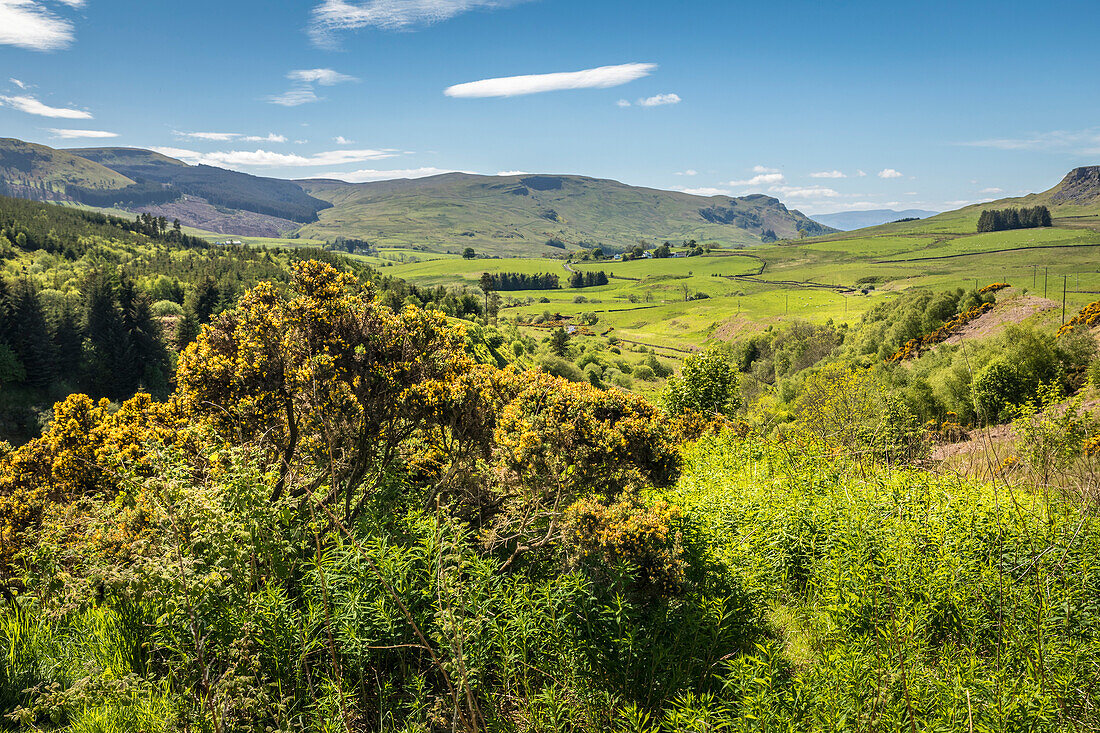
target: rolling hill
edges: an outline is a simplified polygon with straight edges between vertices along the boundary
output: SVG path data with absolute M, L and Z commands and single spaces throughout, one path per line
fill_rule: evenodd
M 74 155 L 69 152 L 10 138 L 0 138 L 0 193 L 25 198 L 40 200 L 73 200 L 70 189 L 75 188 L 100 191 L 120 190 L 132 185 L 135 181 L 116 171 L 98 163 Z
M 831 230 L 788 208 L 775 198 L 759 195 L 734 198 L 723 196 L 706 197 L 627 185 L 616 181 L 571 175 L 536 175 L 492 176 L 452 173 L 427 178 L 351 184 L 333 180 L 299 180 L 305 191 L 334 205 L 321 213 L 317 222 L 302 227 L 300 235 L 316 239 L 334 239 L 339 236 L 361 238 L 381 248 L 411 248 L 437 252 L 459 252 L 468 246 L 483 254 L 522 256 L 547 256 L 565 249 L 600 246 L 616 252 L 643 243 L 650 245 L 693 239 L 727 246 L 754 245 L 771 239 L 796 237 L 801 229 L 814 236 Z
M 922 219 L 935 215 L 939 212 L 916 209 L 901 210 L 883 209 L 873 210 L 847 211 L 828 214 L 811 215 L 814 220 L 829 227 L 843 231 L 849 231 L 910 218 Z
M 84 148 L 60 150 L 9 139 L 0 141 L 0 181 L 10 195 L 49 201 L 74 201 L 94 206 L 148 212 L 214 233 L 266 237 L 294 236 L 332 241 L 340 237 L 368 240 L 374 247 L 448 253 L 472 247 L 482 254 L 540 256 L 587 246 L 621 251 L 642 244 L 694 240 L 728 246 L 754 245 L 778 239 L 827 234 L 832 230 L 765 195 L 707 197 L 631 186 L 616 181 L 571 175 L 483 176 L 460 174 L 356 184 L 335 180 L 292 181 L 256 176 L 204 165 L 191 165 L 149 150 L 129 148 Z
M 289 228 L 294 228 L 293 222 L 305 223 L 316 221 L 318 212 L 332 205 L 327 202 L 310 196 L 296 183 L 281 179 L 257 176 L 205 165 L 189 165 L 181 161 L 148 150 L 119 148 L 85 148 L 68 150 L 73 154 L 108 167 L 135 180 L 163 185 L 181 194 L 200 199 L 215 207 L 245 211 L 291 221 Z M 231 234 L 249 234 L 242 231 L 224 231 Z

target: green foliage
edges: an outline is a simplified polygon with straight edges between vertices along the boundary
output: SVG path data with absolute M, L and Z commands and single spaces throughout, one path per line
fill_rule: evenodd
M 740 407 L 739 382 L 737 374 L 726 354 L 716 349 L 710 349 L 702 354 L 691 355 L 685 360 L 680 374 L 669 378 L 662 396 L 666 408 L 670 414 L 677 416 L 692 412 L 704 415 L 730 416 Z
M 977 229 L 979 233 L 1031 228 L 1048 227 L 1052 226 L 1052 218 L 1048 206 L 1037 206 L 1035 207 L 1012 208 L 1000 210 L 982 210 L 978 220 Z
M 1017 367 L 1003 359 L 998 359 L 986 365 L 975 377 L 971 387 L 974 404 L 979 416 L 988 421 L 995 421 L 1026 397 L 1026 385 Z

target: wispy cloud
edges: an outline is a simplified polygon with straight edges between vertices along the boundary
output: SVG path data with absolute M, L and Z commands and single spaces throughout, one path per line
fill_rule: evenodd
M 892 179 L 899 178 L 903 177 L 903 174 L 897 170 L 892 168 L 886 168 L 878 172 L 877 176 L 884 179 Z
M 358 81 L 356 77 L 341 73 L 332 69 L 324 68 L 317 68 L 315 69 L 293 70 L 285 76 L 292 81 L 307 84 L 315 83 L 324 86 L 332 86 L 339 83 Z
M 517 176 L 526 175 L 530 174 L 526 171 L 516 170 L 510 170 L 506 171 L 500 171 L 495 174 L 503 177 L 510 176 Z
M 624 99 L 620 99 L 616 102 L 616 106 L 623 108 L 627 108 L 632 106 L 630 101 Z
M 173 134 L 178 137 L 208 141 L 225 142 L 235 140 L 241 140 L 247 142 L 262 142 L 283 143 L 288 139 L 283 135 L 272 133 L 264 136 L 254 135 L 245 135 L 238 133 L 214 132 L 193 132 L 173 131 Z
M 270 96 L 266 99 L 271 103 L 290 107 L 319 101 L 323 99 L 315 93 L 313 85 L 332 86 L 337 84 L 358 81 L 358 78 L 327 68 L 292 70 L 286 74 L 286 78 L 293 82 L 293 87 L 282 94 Z
M 173 131 L 174 136 L 211 141 L 229 141 L 238 138 L 240 134 L 234 133 L 206 132 L 191 132 Z
M 978 193 L 985 194 L 999 194 L 1004 193 L 1004 189 L 997 187 L 990 187 L 982 189 Z
M 92 119 L 93 115 L 85 111 L 76 109 L 51 107 L 30 96 L 0 96 L 0 103 L 26 113 L 45 117 L 71 119 Z
M 74 37 L 72 23 L 49 10 L 36 0 L 0 0 L 0 45 L 9 45 L 39 51 L 52 51 L 62 49 L 70 45 Z M 75 7 L 83 3 L 62 0 L 65 4 Z
M 827 171 L 813 172 L 809 174 L 809 178 L 824 179 L 842 179 L 847 178 L 847 175 L 841 171 L 833 169 L 835 170 Z
M 693 169 L 688 169 L 684 171 L 675 172 L 674 175 L 681 176 L 695 176 L 699 173 Z
M 682 100 L 676 93 L 667 93 L 665 94 L 660 94 L 639 100 L 637 105 L 645 107 L 650 107 L 679 104 Z
M 354 141 L 348 139 L 342 136 L 337 136 L 332 139 L 337 143 L 335 144 L 342 145 L 347 145 L 354 144 Z
M 367 0 L 363 2 L 350 2 L 346 0 L 324 0 L 313 8 L 308 32 L 314 43 L 323 46 L 333 46 L 337 32 L 373 28 L 388 30 L 405 30 L 447 20 L 460 14 L 475 10 L 486 10 L 505 7 L 516 4 L 525 0 Z
M 459 172 L 470 173 L 469 171 L 458 171 L 451 169 L 444 169 L 433 167 L 421 167 L 412 169 L 397 169 L 391 170 L 367 169 L 345 172 L 331 172 L 317 175 L 316 178 L 328 178 L 346 181 L 352 183 L 356 183 L 397 179 L 414 179 Z M 512 173 L 506 172 L 497 175 L 515 175 Z
M 857 170 L 857 177 L 865 177 L 868 175 L 865 171 L 861 170 Z
M 463 98 L 508 97 L 554 91 L 593 88 L 608 88 L 622 85 L 649 75 L 658 65 L 651 63 L 631 63 L 620 65 L 599 67 L 580 71 L 506 77 L 488 79 L 454 85 L 443 91 L 448 97 Z
M 49 131 L 54 138 L 64 139 L 97 138 L 112 138 L 119 137 L 117 133 L 107 131 L 95 130 L 65 129 L 53 128 L 49 128 Z
M 14 78 L 9 78 L 9 82 L 16 86 L 20 89 L 27 90 L 27 85 L 22 81 L 18 79 Z
M 154 151 L 191 163 L 233 168 L 238 167 L 309 167 L 330 166 L 391 158 L 398 155 L 398 151 L 365 149 L 363 150 L 339 150 L 319 152 L 308 156 L 280 153 L 262 150 L 249 151 L 239 150 L 204 153 L 192 150 L 170 147 L 153 147 Z
M 316 95 L 312 88 L 307 87 L 288 90 L 284 94 L 270 96 L 267 101 L 274 104 L 290 107 L 320 101 L 321 98 Z
M 1030 133 L 1022 137 L 1010 138 L 994 138 L 958 143 L 964 146 L 1008 150 L 1043 151 L 1062 151 L 1086 154 L 1096 154 L 1100 149 L 1100 127 L 1076 131 L 1062 130 Z

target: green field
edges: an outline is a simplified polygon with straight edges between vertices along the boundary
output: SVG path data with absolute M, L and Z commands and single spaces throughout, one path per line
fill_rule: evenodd
M 960 210 L 921 221 L 890 224 L 847 233 L 732 252 L 717 250 L 703 256 L 618 262 L 611 260 L 576 262 L 568 266 L 580 271 L 605 271 L 611 279 L 607 286 L 569 289 L 564 260 L 525 258 L 461 260 L 451 259 L 393 266 L 388 272 L 420 285 L 477 287 L 481 272 L 558 273 L 564 287 L 551 291 L 503 292 L 502 320 L 526 321 L 540 314 L 571 316 L 594 312 L 599 319 L 593 329 L 665 349 L 697 349 L 712 339 L 726 340 L 790 320 L 854 322 L 875 303 L 912 288 L 939 290 L 980 287 L 999 280 L 1060 303 L 1065 275 L 1067 312 L 1073 312 L 1096 299 L 1100 286 L 1100 233 L 1077 224 L 1065 226 L 1060 218 L 1052 228 L 978 234 L 974 232 L 978 211 Z

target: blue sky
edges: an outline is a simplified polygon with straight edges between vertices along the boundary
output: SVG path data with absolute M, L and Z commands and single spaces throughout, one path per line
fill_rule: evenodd
M 969 202 L 1049 188 L 1073 166 L 1100 163 L 1100 50 L 1100 4 L 1089 2 L 813 2 L 553 0 L 249 0 L 133 3 L 119 0 L 0 0 L 0 134 L 59 147 L 112 145 L 157 148 L 187 160 L 280 177 L 338 176 L 350 180 L 371 180 L 457 170 L 491 174 L 508 171 L 579 173 L 642 185 L 710 193 L 768 193 L 808 213 L 871 208 L 952 208 Z

